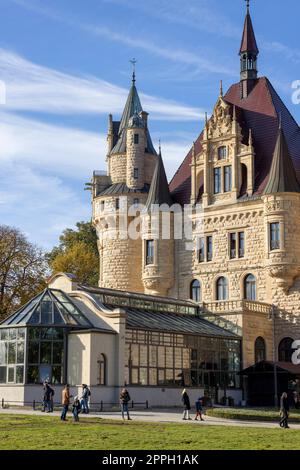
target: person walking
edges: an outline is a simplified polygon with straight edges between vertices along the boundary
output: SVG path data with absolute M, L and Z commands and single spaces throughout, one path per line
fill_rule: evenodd
M 284 392 L 281 397 L 280 402 L 280 413 L 281 419 L 279 425 L 284 428 L 287 429 L 289 428 L 288 423 L 289 410 L 289 406 L 288 397 L 286 392 Z
M 49 385 L 47 382 L 44 382 L 44 391 L 43 402 L 42 411 L 45 412 L 47 408 L 47 413 L 49 413 L 53 411 L 53 399 L 54 391 Z
M 127 415 L 127 420 L 131 420 L 129 413 L 128 405 L 131 398 L 127 389 L 125 388 L 123 388 L 120 395 L 120 401 L 122 417 L 123 421 L 125 418 L 125 412 Z
M 87 385 L 86 384 L 82 384 L 82 395 L 80 401 L 81 405 L 81 409 L 83 413 L 88 414 L 89 412 L 89 398 L 91 394 L 91 393 Z
M 66 384 L 62 392 L 62 402 L 63 410 L 62 408 L 61 419 L 62 421 L 66 421 L 66 417 L 69 407 L 70 401 L 70 397 L 71 399 L 72 395 L 70 395 L 69 385 L 67 384 Z
M 186 420 L 191 420 L 189 413 L 191 409 L 189 396 L 187 393 L 186 389 L 184 389 L 182 393 L 182 400 L 184 407 L 183 418 L 181 419 Z
M 198 420 L 198 417 L 200 417 L 200 420 L 203 421 L 204 421 L 203 416 L 202 418 L 203 408 L 203 404 L 201 398 L 199 397 L 195 404 L 196 410 L 196 415 L 194 419 L 197 420 Z
M 81 410 L 81 406 L 80 401 L 78 396 L 75 396 L 74 399 L 72 407 L 72 411 L 73 417 L 74 422 L 79 422 L 79 414 Z

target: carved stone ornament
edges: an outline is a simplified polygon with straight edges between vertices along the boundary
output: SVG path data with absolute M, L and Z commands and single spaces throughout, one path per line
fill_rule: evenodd
M 275 278 L 277 283 L 279 287 L 283 289 L 284 293 L 287 294 L 289 290 L 292 286 L 296 277 L 298 277 L 300 273 L 300 266 L 280 265 L 276 265 L 268 268 L 268 272 L 271 278 Z
M 215 106 L 213 114 L 208 122 L 208 138 L 218 138 L 231 133 L 232 129 L 231 107 L 221 98 L 220 98 Z

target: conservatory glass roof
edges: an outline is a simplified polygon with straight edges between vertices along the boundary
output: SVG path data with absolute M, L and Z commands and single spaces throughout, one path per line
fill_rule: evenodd
M 59 290 L 53 289 L 45 289 L 43 292 L 32 299 L 15 313 L 9 317 L 0 324 L 1 328 L 2 326 L 31 325 L 51 325 L 87 328 L 93 327 L 92 323 L 91 323 L 66 294 Z

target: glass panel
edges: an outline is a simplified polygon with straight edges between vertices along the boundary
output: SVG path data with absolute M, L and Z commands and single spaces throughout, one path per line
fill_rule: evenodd
M 131 357 L 132 365 L 134 366 L 138 366 L 139 364 L 139 346 L 134 344 L 132 345 L 131 346 Z
M 157 369 L 153 368 L 150 368 L 149 371 L 149 385 L 156 386 L 157 384 Z
M 15 381 L 15 367 L 8 367 L 8 383 L 14 383 Z
M 38 340 L 40 337 L 40 331 L 42 331 L 38 328 L 29 328 L 29 339 L 32 340 Z
M 140 384 L 143 385 L 147 385 L 148 380 L 147 377 L 147 368 L 140 368 Z
M 23 383 L 24 379 L 24 366 L 17 366 L 16 369 L 16 383 Z
M 52 312 L 52 302 L 50 298 L 48 299 L 50 300 L 45 300 L 46 297 L 45 296 L 43 300 L 41 303 L 41 323 L 44 324 L 48 324 L 53 323 Z
M 24 342 L 18 342 L 17 345 L 17 364 L 21 364 L 24 363 Z
M 147 346 L 140 345 L 140 366 L 146 366 L 148 365 L 148 361 Z
M 21 340 L 25 340 L 25 328 L 19 328 L 18 331 L 18 339 Z
M 8 345 L 8 364 L 15 364 L 16 362 L 16 343 L 12 342 L 9 342 Z
M 41 342 L 41 349 L 40 362 L 44 364 L 51 364 L 51 342 Z
M 1 340 L 5 340 L 8 339 L 8 331 L 7 329 L 3 329 L 1 330 L 0 328 L 0 336 Z
M 27 376 L 27 382 L 30 383 L 39 383 L 39 367 L 37 366 L 30 366 L 28 367 Z
M 158 366 L 161 367 L 165 367 L 165 348 L 161 346 L 159 346 L 158 349 Z
M 152 367 L 157 367 L 157 347 L 155 346 L 149 346 L 149 366 Z
M 54 324 L 58 325 L 60 324 L 64 324 L 64 322 L 61 315 L 60 314 L 58 309 L 56 305 L 53 302 L 54 316 Z
M 63 382 L 62 371 L 63 370 L 61 366 L 53 366 L 52 369 L 52 383 L 55 384 L 61 383 Z
M 53 364 L 61 364 L 63 361 L 63 343 L 61 342 L 53 342 Z
M 173 384 L 174 382 L 174 373 L 173 369 L 166 369 L 166 383 L 169 384 Z
M 29 342 L 28 351 L 28 363 L 31 364 L 35 364 L 39 363 L 39 342 L 35 341 L 31 341 Z
M 163 369 L 159 369 L 158 372 L 158 384 L 160 385 L 164 385 L 165 383 L 165 370 Z
M 39 324 L 40 322 L 40 306 L 38 306 L 34 312 L 31 316 L 31 317 L 28 322 L 28 324 Z
M 40 383 L 43 383 L 44 381 L 51 382 L 52 376 L 52 367 L 49 365 L 41 365 L 39 368 L 39 379 Z
M 7 368 L 5 366 L 1 366 L 0 369 L 0 382 L 1 384 L 6 383 Z
M 9 332 L 9 340 L 15 340 L 17 335 L 17 330 L 16 328 L 12 328 L 8 330 Z
M 0 344 L 0 364 L 2 365 L 6 365 L 7 363 L 7 342 L 1 341 Z
M 131 371 L 131 383 L 133 384 L 137 384 L 139 383 L 138 378 L 138 369 L 136 368 L 132 368 Z

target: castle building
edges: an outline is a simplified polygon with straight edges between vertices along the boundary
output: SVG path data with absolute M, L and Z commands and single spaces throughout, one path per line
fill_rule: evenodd
M 71 275 L 60 273 L 51 278 L 47 289 L 0 325 L 0 398 L 28 401 L 38 397 L 38 384 L 47 379 L 58 387 L 67 380 L 74 389 L 84 382 L 90 384 L 94 402 L 117 401 L 120 388 L 126 384 L 137 401 L 149 400 L 152 405 L 174 405 L 180 402 L 178 388 L 183 386 L 191 388 L 192 399 L 206 392 L 216 401 L 229 394 L 238 402 L 246 400 L 251 404 L 268 404 L 287 387 L 288 380 L 300 378 L 300 368 L 291 363 L 293 341 L 300 338 L 300 128 L 267 78 L 258 76 L 258 48 L 248 4 L 240 49 L 240 81 L 223 93 L 222 81 L 214 110 L 169 184 L 167 179 L 161 149 L 155 150 L 149 130 L 148 115 L 143 109 L 138 94 L 134 72 L 128 98 L 120 122 L 109 115 L 107 165 L 107 172 L 94 171 L 92 182 L 92 221 L 97 231 L 100 267 L 99 288 L 79 285 Z M 189 224 L 191 231 L 180 230 Z

